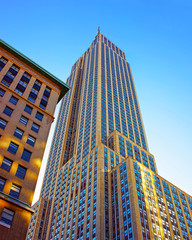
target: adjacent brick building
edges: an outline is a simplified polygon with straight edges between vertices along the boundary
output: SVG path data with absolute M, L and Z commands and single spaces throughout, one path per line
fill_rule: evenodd
M 1 239 L 17 239 L 21 240 L 25 238 L 30 218 L 33 211 L 31 207 L 33 197 L 40 168 L 45 147 L 50 128 L 53 121 L 55 108 L 58 102 L 65 94 L 69 90 L 69 86 L 54 76 L 0 39 L 0 225 Z

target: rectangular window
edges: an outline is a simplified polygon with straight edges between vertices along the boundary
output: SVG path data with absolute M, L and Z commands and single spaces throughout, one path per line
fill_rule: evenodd
M 34 104 L 36 99 L 42 84 L 39 80 L 36 80 L 33 86 L 33 88 L 32 88 L 30 93 L 28 97 L 28 100 L 32 102 L 32 104 L 33 102 Z
M 31 114 L 33 109 L 31 106 L 27 105 L 26 104 L 24 111 L 28 113 L 29 114 Z
M 0 177 L 0 190 L 2 193 L 6 180 L 4 178 Z
M 41 113 L 37 111 L 36 116 L 35 116 L 38 120 L 42 121 L 43 117 L 43 113 L 42 115 Z
M 9 108 L 11 107 L 6 106 L 3 112 L 5 114 L 9 116 L 10 117 L 12 115 L 13 109 Z
M 34 136 L 29 135 L 26 142 L 27 142 L 29 145 L 34 146 L 36 139 L 37 138 L 32 137 Z
M 0 225 L 2 225 L 8 228 L 10 228 L 13 220 L 14 214 L 15 212 L 7 208 L 4 208 L 2 213 L 0 221 Z
M 10 190 L 9 195 L 17 199 L 19 198 L 20 190 L 21 192 L 21 187 L 16 185 L 12 183 L 11 189 Z
M 22 139 L 22 138 L 24 131 L 18 128 L 17 127 L 14 133 L 14 136 L 20 139 Z
M 45 109 L 47 105 L 51 90 L 51 88 L 47 87 L 46 88 L 42 97 L 39 107 L 40 107 L 45 110 Z
M 18 83 L 15 89 L 15 92 L 19 93 L 17 94 L 23 95 L 24 92 L 30 80 L 31 76 L 31 75 L 26 72 L 25 72 Z
M 0 88 L 0 97 L 3 97 L 6 91 L 4 89 Z
M 17 172 L 16 171 L 16 176 L 22 179 L 24 179 L 27 169 L 26 168 L 21 166 L 22 165 L 18 165 Z
M 7 121 L 1 118 L 0 119 L 0 127 L 1 129 L 5 129 L 6 125 L 7 125 Z
M 6 58 L 2 57 L 0 59 L 0 71 L 1 71 L 8 61 Z
M 4 77 L 1 82 L 6 86 L 9 87 L 13 81 L 18 72 L 20 68 L 14 64 L 13 64 L 8 71 Z
M 29 119 L 25 117 L 22 115 L 19 121 L 19 122 L 25 126 L 27 125 Z
M 7 150 L 11 153 L 14 154 L 16 154 L 17 150 L 19 146 L 20 145 L 18 145 L 13 142 L 11 142 Z
M 3 169 L 9 172 L 12 165 L 13 161 L 12 161 L 9 159 L 5 157 L 4 157 L 1 167 Z
M 17 104 L 18 100 L 16 97 L 12 96 L 11 97 L 9 101 L 10 102 L 15 105 Z
M 31 155 L 32 153 L 29 151 L 25 149 L 24 149 L 21 157 L 22 159 L 28 162 L 30 161 Z
M 31 128 L 31 130 L 37 133 L 39 132 L 40 126 L 37 124 L 33 122 Z

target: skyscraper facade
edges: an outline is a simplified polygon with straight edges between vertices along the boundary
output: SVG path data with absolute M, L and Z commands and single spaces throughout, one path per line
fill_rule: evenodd
M 78 60 L 73 66 L 67 83 L 71 88 L 62 101 L 45 173 L 40 199 L 34 206 L 34 213 L 31 220 L 26 239 L 98 239 L 105 240 L 118 239 L 128 240 L 135 239 L 192 239 L 192 198 L 181 190 L 158 175 L 154 157 L 149 151 L 130 65 L 126 60 L 125 53 L 123 52 L 98 31 L 97 35 L 89 48 Z
M 57 103 L 69 89 L 67 85 L 9 45 L 0 39 L 0 239 L 7 240 L 24 240 L 26 236 L 31 215 L 34 211 L 31 207 L 33 197 L 38 176 L 46 143 L 49 131 L 54 118 L 53 116 Z

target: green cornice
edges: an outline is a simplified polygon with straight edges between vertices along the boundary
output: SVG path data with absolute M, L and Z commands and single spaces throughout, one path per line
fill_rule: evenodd
M 58 102 L 62 99 L 62 98 L 67 92 L 70 88 L 67 84 L 63 82 L 59 79 L 40 66 L 30 59 L 12 47 L 2 40 L 0 38 L 0 47 L 1 47 L 20 60 L 39 73 L 54 83 L 62 89 L 59 97 Z
M 0 199 L 2 199 L 11 203 L 26 210 L 27 211 L 32 212 L 30 213 L 34 213 L 34 210 L 27 204 L 23 202 L 8 195 L 2 192 L 0 192 Z

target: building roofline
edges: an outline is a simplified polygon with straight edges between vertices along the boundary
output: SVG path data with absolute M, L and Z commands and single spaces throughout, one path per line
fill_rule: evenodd
M 67 92 L 70 88 L 68 85 L 53 75 L 46 70 L 30 59 L 20 52 L 18 51 L 14 48 L 5 42 L 1 39 L 0 40 L 0 47 L 1 47 L 23 62 L 42 75 L 54 83 L 62 89 L 59 96 L 58 103 Z

